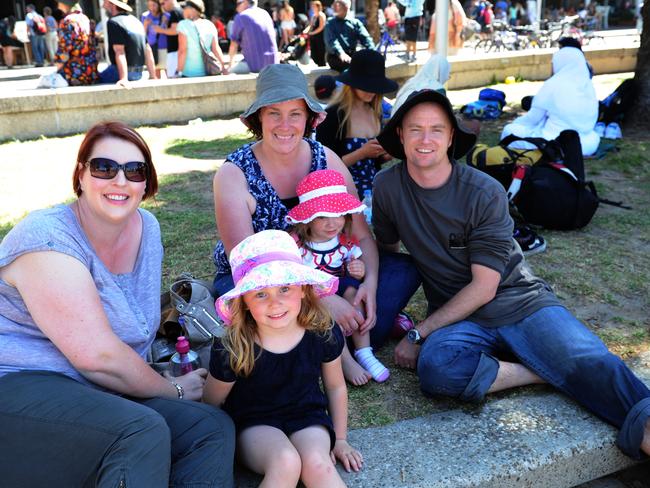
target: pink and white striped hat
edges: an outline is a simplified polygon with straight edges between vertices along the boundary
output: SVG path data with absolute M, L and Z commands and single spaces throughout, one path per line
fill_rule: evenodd
M 297 192 L 300 203 L 287 213 L 286 221 L 291 224 L 301 223 L 305 224 L 310 222 L 317 217 L 335 217 L 362 212 L 366 207 L 357 197 L 348 193 L 343 175 L 333 170 L 317 170 L 309 174 L 298 183 Z

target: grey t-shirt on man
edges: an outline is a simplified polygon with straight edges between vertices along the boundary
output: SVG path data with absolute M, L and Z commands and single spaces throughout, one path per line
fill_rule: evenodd
M 425 294 L 431 309 L 435 310 L 445 304 L 472 280 L 471 264 L 480 264 L 501 273 L 501 280 L 495 298 L 466 318 L 488 328 L 512 324 L 547 306 L 561 305 L 546 282 L 532 274 L 524 259 L 521 249 L 512 237 L 513 223 L 509 215 L 507 196 L 502 186 L 495 180 L 480 171 L 454 162 L 450 179 L 442 186 L 435 189 L 421 188 L 408 173 L 406 164 L 402 162 L 379 173 L 375 178 L 373 196 L 373 228 L 378 241 L 389 245 L 401 241 L 414 259 L 423 279 Z

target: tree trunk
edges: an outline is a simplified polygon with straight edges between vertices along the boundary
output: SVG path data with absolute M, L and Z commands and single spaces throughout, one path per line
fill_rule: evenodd
M 643 29 L 641 35 L 641 41 L 637 56 L 637 62 L 635 72 L 635 79 L 638 89 L 638 95 L 637 102 L 632 110 L 629 119 L 625 122 L 633 124 L 635 128 L 646 128 L 650 129 L 650 32 L 650 1 L 646 0 L 642 8 L 641 13 L 643 21 Z
M 365 11 L 368 31 L 370 35 L 373 39 L 376 44 L 380 40 L 380 31 L 379 27 L 378 18 L 379 0 L 365 0 Z

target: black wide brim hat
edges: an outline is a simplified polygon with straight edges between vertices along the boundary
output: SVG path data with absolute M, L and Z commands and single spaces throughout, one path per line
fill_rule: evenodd
M 389 154 L 398 159 L 406 159 L 404 149 L 397 130 L 401 125 L 403 118 L 409 110 L 420 103 L 431 102 L 438 104 L 444 109 L 454 129 L 453 140 L 451 145 L 448 150 L 449 158 L 458 159 L 465 155 L 476 143 L 476 135 L 465 128 L 461 125 L 455 116 L 450 102 L 446 96 L 435 90 L 427 89 L 423 89 L 410 94 L 404 102 L 393 115 L 382 131 L 377 137 L 377 140 L 380 144 Z
M 371 93 L 380 94 L 390 93 L 397 90 L 398 84 L 385 76 L 385 59 L 379 52 L 369 49 L 365 49 L 356 52 L 352 55 L 350 65 L 346 71 L 336 78 L 338 81 L 351 87 Z

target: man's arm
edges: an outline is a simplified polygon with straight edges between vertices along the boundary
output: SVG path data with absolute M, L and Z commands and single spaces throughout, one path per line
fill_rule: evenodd
M 113 48 L 115 55 L 115 59 L 116 65 L 118 72 L 118 80 L 117 84 L 128 84 L 128 66 L 124 46 L 125 45 L 115 44 L 114 43 Z
M 471 265 L 472 280 L 446 303 L 415 327 L 423 339 L 434 331 L 448 325 L 461 321 L 492 300 L 495 296 L 501 277 L 500 273 L 486 266 L 475 264 Z M 412 344 L 404 337 L 395 348 L 395 361 L 398 366 L 415 369 L 419 353 L 420 346 Z
M 365 26 L 358 20 L 357 29 L 357 33 L 360 43 L 367 49 L 375 49 L 375 44 L 372 38 L 368 32 Z
M 345 54 L 343 49 L 338 38 L 338 33 L 335 31 L 337 30 L 334 26 L 334 24 L 328 21 L 325 27 L 325 44 L 329 52 L 338 56 L 341 56 L 341 54 Z
M 234 58 L 238 50 L 239 45 L 236 41 L 232 40 L 231 41 L 229 46 L 228 55 L 228 61 L 225 65 L 228 70 L 231 66 L 232 66 Z
M 149 73 L 149 79 L 157 79 L 155 67 L 155 62 L 152 49 L 149 44 L 145 44 L 145 61 L 147 69 Z
M 172 35 L 170 36 L 177 35 L 177 27 L 178 23 L 176 22 L 165 28 L 161 27 L 157 25 L 154 25 L 154 31 L 159 34 Z

